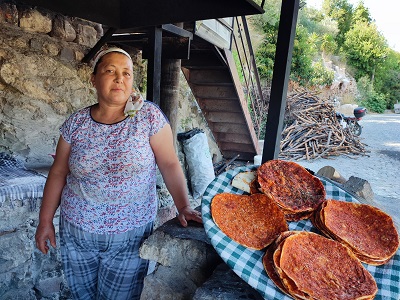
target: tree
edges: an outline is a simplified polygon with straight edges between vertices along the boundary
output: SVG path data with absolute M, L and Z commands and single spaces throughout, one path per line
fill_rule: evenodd
M 269 8 L 263 15 L 256 15 L 251 18 L 251 23 L 255 29 L 263 36 L 263 40 L 256 50 L 256 56 L 255 54 L 256 62 L 257 66 L 260 77 L 268 82 L 272 80 L 273 69 L 275 58 L 275 54 L 277 39 L 277 35 L 279 27 L 280 13 L 280 1 L 276 0 L 267 0 L 266 6 Z
M 275 60 L 275 54 L 277 39 L 277 34 L 279 26 L 279 21 L 273 24 L 266 22 L 268 23 L 263 24 L 262 29 L 264 36 L 263 42 L 260 45 L 256 52 L 256 60 L 259 73 L 261 78 L 265 79 L 267 82 L 272 80 L 274 62 Z
M 296 34 L 293 51 L 291 70 L 290 78 L 304 86 L 308 85 L 312 78 L 315 73 L 313 71 L 313 56 L 317 53 L 317 49 L 312 35 L 310 36 L 307 31 L 303 26 L 299 25 L 296 28 Z
M 383 63 L 378 65 L 376 70 L 374 86 L 375 89 L 386 96 L 386 109 L 393 109 L 394 105 L 400 100 L 400 53 L 396 52 L 393 50 L 389 50 L 388 56 L 383 62 Z
M 333 35 L 331 36 L 336 36 L 338 32 L 337 26 L 337 22 L 330 17 L 324 14 L 320 11 L 314 8 L 310 8 L 306 6 L 299 11 L 298 24 L 300 24 L 306 28 L 309 34 L 315 33 L 319 36 L 326 34 Z
M 365 7 L 363 2 L 361 1 L 357 6 L 355 10 L 354 11 L 352 18 L 352 22 L 353 24 L 357 22 L 364 22 L 368 24 L 370 24 L 372 21 L 370 13 L 368 9 L 368 8 Z
M 378 31 L 375 24 L 369 24 L 358 20 L 345 35 L 345 40 L 343 47 L 347 60 L 348 64 L 355 68 L 355 72 L 354 76 L 356 80 L 367 75 L 373 83 L 376 67 L 382 63 L 388 52 L 388 47 L 385 38 Z
M 324 0 L 323 4 L 322 9 L 325 14 L 333 19 L 337 22 L 338 32 L 335 40 L 336 40 L 339 50 L 344 43 L 346 33 L 350 30 L 352 22 L 353 8 L 351 4 L 346 0 Z
M 366 76 L 360 78 L 357 82 L 357 86 L 359 93 L 359 97 L 358 101 L 364 106 L 368 108 L 371 112 L 384 113 L 386 106 L 385 96 L 381 93 L 375 91 L 372 82 L 370 78 Z
M 316 86 L 327 86 L 331 85 L 334 79 L 334 72 L 333 70 L 329 70 L 325 68 L 323 60 L 313 63 L 313 75 L 309 81 L 309 85 Z
M 309 33 L 309 29 L 301 24 L 297 24 L 292 59 L 291 72 L 290 76 L 292 80 L 298 82 L 304 86 L 316 84 L 327 84 L 331 77 L 328 71 L 324 71 L 323 64 L 314 64 L 313 60 L 316 56 L 320 42 L 319 36 L 315 32 Z M 275 54 L 279 24 L 279 10 L 272 10 L 273 13 L 269 12 L 269 15 L 261 18 L 255 18 L 252 24 L 262 32 L 264 39 L 256 51 L 256 57 L 257 65 L 261 78 L 267 81 L 271 81 L 273 74 L 273 68 L 275 61 Z M 312 22 L 308 22 L 310 27 Z M 321 76 L 321 78 L 315 78 Z
M 320 49 L 322 53 L 323 58 L 324 57 L 327 55 L 333 54 L 337 48 L 337 44 L 333 36 L 329 34 L 324 34 L 321 39 L 321 44 Z

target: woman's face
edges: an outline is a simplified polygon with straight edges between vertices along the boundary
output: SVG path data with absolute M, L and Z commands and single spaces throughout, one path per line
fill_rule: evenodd
M 92 74 L 91 81 L 93 85 L 97 90 L 98 102 L 102 102 L 111 106 L 124 106 L 132 91 L 133 79 L 133 68 L 132 61 L 124 54 L 116 52 L 112 52 L 103 56 L 98 64 L 96 74 Z

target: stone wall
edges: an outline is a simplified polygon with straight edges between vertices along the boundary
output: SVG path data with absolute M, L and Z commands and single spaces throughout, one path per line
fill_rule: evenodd
M 28 167 L 39 168 L 49 166 L 53 160 L 48 154 L 54 152 L 59 135 L 58 129 L 67 116 L 78 109 L 95 103 L 95 91 L 92 87 L 90 81 L 91 68 L 86 64 L 82 64 L 81 60 L 90 48 L 94 46 L 103 33 L 102 27 L 98 24 L 75 18 L 71 18 L 48 12 L 43 12 L 24 6 L 1 2 L 0 9 L 0 150 L 14 154 L 25 160 Z M 185 131 L 197 127 L 204 128 L 209 135 L 210 151 L 220 159 L 221 156 L 214 142 L 189 89 L 182 76 L 179 121 L 179 131 Z M 134 72 L 135 84 L 140 87 L 144 87 L 145 77 L 145 64 L 142 59 L 140 51 L 130 50 L 135 65 Z
M 40 12 L 27 7 L 2 2 L 0 9 L 0 78 L 0 151 L 11 153 L 26 161 L 27 167 L 38 167 L 49 166 L 53 160 L 48 154 L 53 153 L 59 136 L 58 129 L 66 116 L 78 109 L 93 103 L 94 99 L 94 92 L 89 83 L 90 69 L 87 65 L 81 65 L 80 61 L 91 46 L 95 44 L 101 34 L 97 25 L 83 21 L 66 18 L 53 14 Z
M 261 295 L 240 278 L 224 263 L 210 243 L 203 227 L 195 223 L 189 223 L 188 227 L 184 228 L 179 224 L 177 219 L 172 219 L 161 226 L 144 242 L 140 249 L 140 256 L 149 260 L 156 262 L 153 272 L 146 276 L 142 293 L 141 300 L 214 300 L 218 299 L 222 300 L 241 299 L 263 300 Z
M 95 91 L 89 82 L 91 67 L 80 61 L 103 34 L 102 27 L 98 24 L 75 18 L 71 18 L 47 11 L 41 11 L 13 2 L 0 0 L 0 151 L 13 154 L 23 161 L 28 168 L 37 169 L 45 173 L 53 161 L 49 153 L 54 153 L 59 134 L 58 129 L 67 116 L 76 110 L 92 104 L 96 102 Z M 41 199 L 7 200 L 0 204 L 0 299 L 68 299 L 68 291 L 65 287 L 61 269 L 58 250 L 51 250 L 49 255 L 43 255 L 35 248 L 34 239 Z M 203 129 L 207 135 L 211 154 L 217 161 L 221 159 L 221 155 L 215 142 L 183 76 L 181 76 L 180 88 L 178 132 L 184 132 L 197 127 Z M 156 227 L 175 216 L 175 210 L 170 196 L 159 179 L 159 187 L 160 206 Z M 134 74 L 136 86 L 143 87 L 145 82 L 145 62 L 141 57 L 141 52 L 129 49 L 134 61 Z M 180 160 L 184 169 L 186 159 L 178 146 Z M 58 213 L 54 221 L 57 232 Z M 191 198 L 194 207 L 200 204 Z

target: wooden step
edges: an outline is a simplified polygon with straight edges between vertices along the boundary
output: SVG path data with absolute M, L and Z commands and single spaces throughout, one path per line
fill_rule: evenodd
M 237 112 L 241 113 L 242 111 L 241 107 L 236 98 L 234 99 L 219 99 L 201 98 L 203 99 L 198 99 L 198 103 L 202 111 L 225 112 L 223 111 L 230 112 Z
M 229 73 L 226 69 L 191 69 L 190 74 L 188 81 L 193 84 L 224 83 L 228 83 L 232 84 L 232 79 Z
M 195 97 L 198 98 L 222 99 L 227 99 L 238 98 L 237 93 L 233 85 L 229 86 L 206 86 L 192 85 L 192 91 Z
M 247 160 L 252 160 L 257 153 L 258 145 L 258 140 L 255 136 L 254 130 L 242 88 L 238 78 L 237 71 L 233 61 L 233 57 L 221 57 L 221 53 L 216 51 L 203 51 L 208 54 L 199 61 L 197 57 L 193 60 L 192 51 L 190 61 L 185 61 L 182 65 L 182 70 L 195 97 L 221 152 L 225 158 L 233 158 L 240 154 L 240 159 Z M 215 57 L 207 61 L 209 53 L 213 53 Z M 231 55 L 230 52 L 225 55 Z

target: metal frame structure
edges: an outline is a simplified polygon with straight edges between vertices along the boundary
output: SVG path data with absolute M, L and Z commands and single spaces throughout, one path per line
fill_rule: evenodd
M 299 7 L 299 0 L 283 0 L 282 2 L 280 19 L 277 43 L 271 88 L 271 92 L 268 113 L 262 158 L 262 163 L 273 159 L 277 159 L 279 154 L 280 148 L 281 134 L 283 127 L 283 122 L 286 103 L 286 99 L 289 79 L 296 25 Z
M 173 23 L 193 21 L 258 14 L 263 13 L 264 0 L 262 1 L 260 6 L 251 0 L 195 0 L 167 0 L 163 1 L 151 0 L 138 1 L 134 0 L 73 0 L 65 1 L 43 0 L 24 0 L 24 3 L 33 5 L 74 17 L 78 17 L 105 25 L 109 28 L 97 44 L 83 60 L 88 61 L 94 53 L 116 33 L 136 30 L 145 27 L 148 34 L 148 47 L 147 56 L 148 60 L 147 87 L 148 97 L 160 105 L 160 88 L 161 60 L 163 53 L 162 44 L 163 34 L 168 33 L 185 39 L 189 50 L 191 34 L 180 28 L 174 27 Z M 276 54 L 272 80 L 271 93 L 266 129 L 262 162 L 278 158 L 280 142 L 289 76 L 295 31 L 299 6 L 299 0 L 283 0 L 282 2 Z

